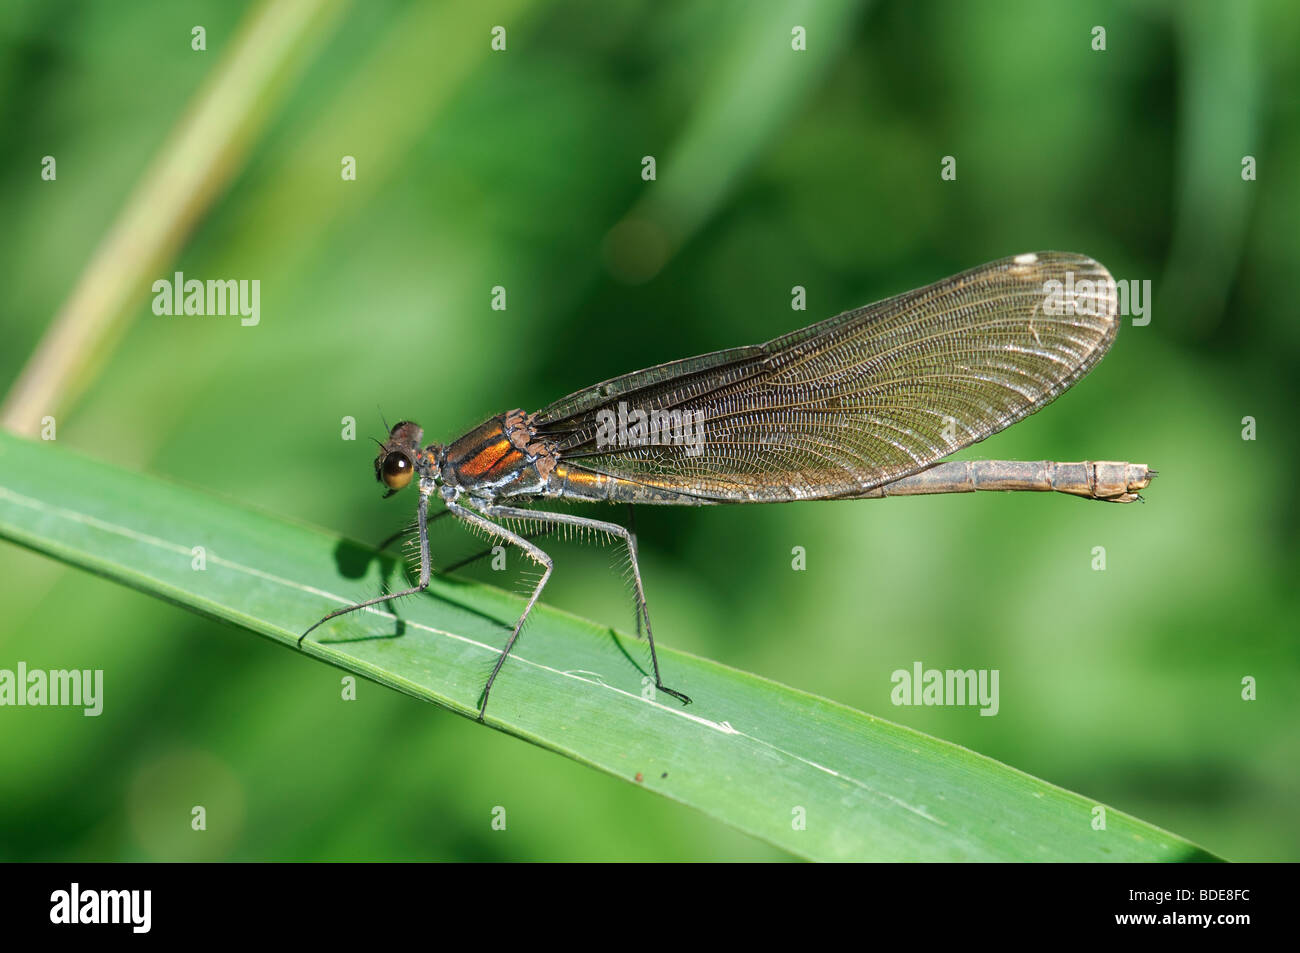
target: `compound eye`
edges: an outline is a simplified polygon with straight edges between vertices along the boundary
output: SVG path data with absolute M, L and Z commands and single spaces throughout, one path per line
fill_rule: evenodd
M 390 490 L 400 490 L 410 483 L 413 473 L 413 465 L 411 460 L 405 453 L 397 452 L 390 452 L 384 459 L 381 470 L 382 481 Z

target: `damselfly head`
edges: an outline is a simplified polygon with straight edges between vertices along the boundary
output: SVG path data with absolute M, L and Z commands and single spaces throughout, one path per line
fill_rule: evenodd
M 421 428 L 413 422 L 401 421 L 391 429 L 387 441 L 383 443 L 375 462 L 376 479 L 387 487 L 390 495 L 407 486 L 416 472 L 416 461 L 420 452 Z

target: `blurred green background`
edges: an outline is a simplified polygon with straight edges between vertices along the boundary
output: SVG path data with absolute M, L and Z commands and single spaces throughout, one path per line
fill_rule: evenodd
M 409 497 L 381 503 L 370 442 L 340 440 L 340 418 L 356 416 L 361 436 L 382 434 L 379 413 L 418 420 L 440 442 L 509 407 L 533 408 L 608 376 L 699 352 L 754 342 L 1001 256 L 1045 248 L 1084 252 L 1154 289 L 1151 324 L 1125 328 L 1104 364 L 1048 410 L 963 454 L 975 458 L 1144 461 L 1162 472 L 1141 507 L 1023 494 L 689 510 L 642 508 L 636 521 L 654 626 L 662 641 L 938 735 L 1171 829 L 1230 859 L 1300 860 L 1300 652 L 1297 648 L 1297 262 L 1300 258 L 1300 9 L 1288 3 L 1003 3 L 325 3 L 314 36 L 265 102 L 266 121 L 174 253 L 136 284 L 123 322 L 55 413 L 63 445 L 374 542 L 411 519 Z M 373 684 L 340 702 L 338 670 L 6 544 L 0 548 L 0 667 L 104 668 L 105 714 L 94 720 L 68 709 L 0 709 L 0 857 L 7 859 L 783 859 L 783 853 L 643 791 Z M 15 380 L 134 189 L 257 5 L 225 2 L 28 3 L 0 7 L 0 340 L 0 388 Z M 629 630 L 632 611 L 608 550 L 558 542 L 547 602 Z M 261 279 L 261 322 L 153 315 L 148 285 L 177 269 L 192 277 Z M 1001 670 L 1001 712 L 891 706 L 889 673 L 912 666 Z M 477 542 L 439 525 L 434 565 L 471 553 Z M 517 589 L 522 578 L 479 565 L 469 574 Z M 190 836 L 189 807 L 208 805 L 208 835 Z M 807 27 L 807 51 L 791 51 L 791 26 Z M 493 806 L 508 807 L 509 830 L 491 830 Z M 807 288 L 807 312 L 790 310 L 792 286 Z M 357 157 L 357 181 L 341 180 L 341 156 Z M 641 180 L 642 156 L 657 157 L 658 181 Z M 507 27 L 507 51 L 488 49 L 496 24 Z M 207 28 L 207 52 L 190 49 L 193 25 Z M 1242 181 L 1242 156 L 1257 158 L 1258 181 Z M 1244 676 L 1258 679 L 1258 701 L 1240 699 Z M 57 157 L 57 181 L 40 179 L 45 154 Z M 807 548 L 807 571 L 791 571 L 794 545 Z M 495 285 L 507 288 L 507 311 L 490 308 Z M 956 181 L 939 178 L 946 155 L 957 158 Z M 1258 439 L 1242 440 L 1242 417 L 1257 419 Z M 1093 546 L 1106 547 L 1106 571 L 1092 571 Z M 1091 49 L 1095 25 L 1106 27 L 1107 50 Z

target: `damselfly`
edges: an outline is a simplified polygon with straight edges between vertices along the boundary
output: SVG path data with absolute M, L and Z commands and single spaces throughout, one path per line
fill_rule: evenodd
M 644 621 L 656 688 L 688 704 L 687 695 L 663 685 L 632 532 L 621 524 L 525 505 L 561 501 L 598 501 L 666 505 L 842 500 L 985 490 L 1054 491 L 1109 502 L 1133 502 L 1156 474 L 1145 465 L 1113 462 L 938 461 L 1038 411 L 1091 370 L 1107 352 L 1118 331 L 1116 284 L 1105 268 L 1085 255 L 1048 252 L 1003 259 L 754 346 L 740 347 L 655 366 L 578 391 L 533 414 L 517 409 L 493 417 L 450 444 L 422 446 L 423 430 L 408 420 L 392 426 L 373 467 L 390 495 L 416 481 L 420 578 L 414 587 L 331 612 L 304 633 L 339 615 L 425 590 L 432 576 L 428 530 L 430 500 L 470 527 L 517 547 L 543 570 L 480 695 L 481 721 L 493 683 L 554 569 L 551 557 L 512 525 L 576 526 L 621 542 L 630 558 L 638 625 Z

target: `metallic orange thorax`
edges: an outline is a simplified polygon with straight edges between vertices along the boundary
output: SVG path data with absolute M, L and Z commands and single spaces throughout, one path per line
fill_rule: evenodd
M 476 496 L 501 497 L 529 495 L 541 492 L 555 464 L 555 457 L 544 444 L 536 439 L 526 414 L 519 409 L 493 417 L 450 444 L 446 449 L 442 464 L 442 479 L 447 484 L 460 487 Z

